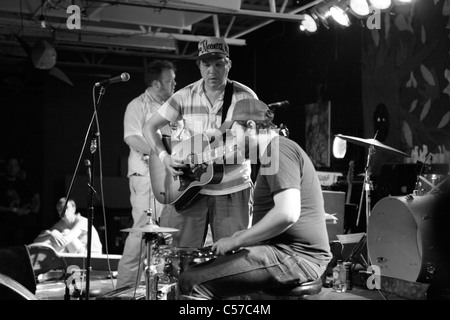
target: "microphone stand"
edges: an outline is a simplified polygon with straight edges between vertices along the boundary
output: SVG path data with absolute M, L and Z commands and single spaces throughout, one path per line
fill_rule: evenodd
M 85 299 L 89 301 L 91 261 L 91 255 L 92 247 L 91 249 L 92 239 L 92 231 L 94 215 L 94 204 L 93 202 L 96 192 L 94 188 L 95 166 L 95 155 L 97 150 L 98 144 L 98 140 L 99 134 L 97 126 L 92 126 L 94 119 L 96 124 L 98 120 L 97 115 L 98 117 L 97 111 L 106 90 L 103 85 L 100 90 L 98 100 L 97 100 L 92 120 L 91 119 L 91 142 L 90 146 L 91 160 L 84 160 L 87 168 L 89 181 L 88 182 L 89 201 L 88 204 L 88 233 L 87 245 L 86 276 Z

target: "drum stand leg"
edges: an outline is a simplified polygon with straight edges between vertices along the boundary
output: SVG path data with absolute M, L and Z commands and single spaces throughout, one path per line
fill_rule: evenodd
M 353 266 L 354 265 L 358 263 L 361 264 L 366 270 L 369 266 L 369 264 L 364 257 L 363 252 L 367 245 L 367 236 L 363 235 L 358 244 L 354 247 L 349 256 L 345 261 L 348 262 L 352 262 Z
M 371 171 L 370 164 L 371 157 L 376 153 L 375 147 L 371 144 L 368 151 L 367 161 L 365 170 L 364 185 L 362 189 L 362 192 L 360 201 L 360 205 L 358 209 L 358 215 L 356 225 L 359 225 L 359 220 L 361 211 L 362 203 L 365 194 L 366 210 L 366 232 L 358 243 L 352 251 L 348 259 L 355 263 L 357 262 L 361 264 L 366 270 L 370 265 L 370 260 L 368 252 L 367 241 L 367 235 L 369 228 L 369 222 L 371 206 L 371 191 L 373 187 L 372 182 L 370 178 Z M 365 248 L 367 252 L 367 262 L 364 258 L 361 251 Z
M 153 258 L 152 260 L 153 253 L 152 255 L 153 247 L 157 247 L 158 233 L 145 233 L 144 236 L 146 242 L 147 252 L 147 266 L 145 275 L 146 287 L 146 300 L 157 300 L 158 286 L 158 274 L 152 274 L 151 267 Z

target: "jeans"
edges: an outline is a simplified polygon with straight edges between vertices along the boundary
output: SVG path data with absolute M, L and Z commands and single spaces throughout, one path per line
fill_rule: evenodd
M 201 299 L 222 299 L 245 295 L 266 289 L 287 287 L 294 287 L 301 283 L 318 279 L 326 269 L 326 265 L 322 266 L 297 255 L 290 255 L 272 245 L 256 245 L 241 249 L 235 253 L 215 258 L 203 263 L 192 266 L 181 274 L 179 278 L 179 289 L 181 294 Z
M 249 188 L 230 194 L 214 196 L 199 194 L 192 205 L 184 210 L 177 212 L 173 206 L 169 206 L 164 212 L 161 217 L 161 227 L 168 227 L 180 230 L 172 235 L 173 237 L 172 246 L 177 247 L 189 247 L 194 248 L 203 247 L 207 232 L 208 224 L 211 226 L 212 236 L 215 242 L 220 238 L 232 236 L 237 231 L 246 229 L 252 224 L 252 188 Z

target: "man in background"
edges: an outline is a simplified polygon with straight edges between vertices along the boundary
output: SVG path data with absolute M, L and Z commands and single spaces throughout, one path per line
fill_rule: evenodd
M 155 200 L 152 190 L 147 159 L 150 149 L 143 135 L 143 128 L 145 123 L 173 93 L 175 88 L 176 67 L 168 60 L 155 60 L 148 65 L 145 74 L 145 82 L 147 87 L 144 93 L 132 100 L 127 106 L 124 117 L 124 140 L 130 150 L 128 160 L 128 173 L 130 192 L 130 201 L 132 208 L 133 228 L 141 227 L 147 223 L 147 213 L 151 212 L 151 218 L 158 222 L 164 207 Z M 117 288 L 136 284 L 138 274 L 142 274 L 143 263 L 145 259 L 145 252 L 142 241 L 142 232 L 130 232 L 126 239 L 122 256 L 118 267 Z M 172 135 L 172 130 L 170 125 L 161 129 L 161 133 L 170 136 Z
M 33 240 L 33 239 L 40 230 L 37 224 L 38 215 L 40 210 L 40 195 L 29 180 L 27 176 L 27 172 L 23 168 L 21 159 L 12 155 L 5 162 L 6 167 L 4 176 L 0 176 L 0 247 L 4 247 L 25 244 Z

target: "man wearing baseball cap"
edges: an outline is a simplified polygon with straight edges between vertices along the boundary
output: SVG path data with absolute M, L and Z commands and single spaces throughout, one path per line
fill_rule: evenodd
M 218 137 L 218 130 L 224 121 L 230 120 L 231 113 L 239 99 L 257 98 L 256 93 L 244 84 L 229 79 L 228 75 L 232 65 L 229 48 L 224 39 L 216 37 L 205 37 L 199 41 L 197 63 L 202 78 L 188 85 L 176 92 L 165 102 L 154 116 L 148 120 L 144 128 L 144 135 L 153 151 L 159 158 L 168 172 L 176 178 L 183 174 L 180 169 L 186 165 L 174 163 L 173 156 L 169 155 L 161 140 L 158 130 L 167 124 L 179 120 L 184 120 L 184 130 L 182 140 L 189 139 L 199 134 L 206 134 L 209 140 Z M 170 212 L 165 212 L 161 217 L 160 226 L 175 228 L 180 231 L 173 233 L 172 247 L 204 247 L 209 226 L 214 241 L 224 237 L 229 237 L 237 231 L 246 229 L 251 225 L 253 184 L 251 178 L 251 164 L 249 159 L 243 159 L 242 163 L 227 163 L 223 160 L 223 176 L 219 183 L 212 183 L 204 185 L 194 199 L 187 205 L 181 207 L 174 203 Z
M 223 129 L 230 128 L 237 140 L 238 149 L 246 147 L 245 154 L 256 154 L 258 149 L 261 166 L 256 179 L 254 198 L 253 225 L 249 229 L 237 231 L 229 237 L 221 238 L 212 245 L 212 250 L 218 257 L 205 263 L 195 265 L 182 273 L 179 279 L 179 287 L 182 298 L 193 299 L 223 299 L 246 295 L 270 289 L 290 290 L 299 284 L 320 279 L 332 257 L 326 226 L 324 204 L 320 182 L 313 164 L 302 148 L 295 142 L 278 134 L 272 121 L 273 113 L 264 102 L 254 99 L 244 99 L 237 102 L 230 120 L 224 124 Z

